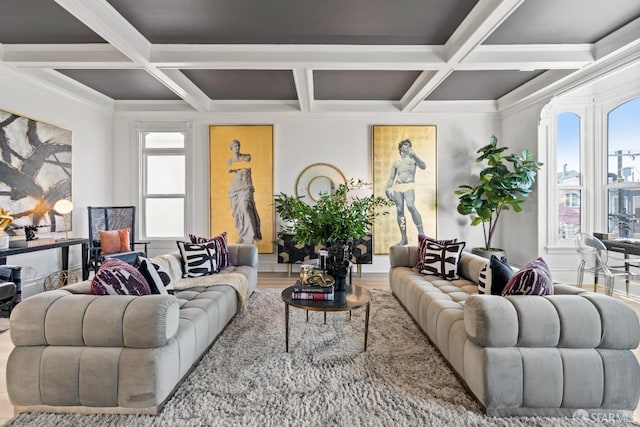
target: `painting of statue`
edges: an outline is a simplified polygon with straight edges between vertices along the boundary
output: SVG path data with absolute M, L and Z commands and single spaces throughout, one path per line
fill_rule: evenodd
M 210 126 L 210 146 L 211 236 L 226 231 L 230 242 L 241 244 L 257 244 L 260 253 L 273 253 L 273 207 L 272 203 L 273 193 L 273 130 L 271 125 L 221 126 Z
M 384 197 L 394 202 L 395 207 L 390 210 L 391 214 L 377 218 L 374 225 L 375 254 L 389 254 L 389 246 L 402 245 L 418 245 L 418 234 L 436 236 L 436 126 L 376 126 L 373 129 L 374 187 L 374 195 Z

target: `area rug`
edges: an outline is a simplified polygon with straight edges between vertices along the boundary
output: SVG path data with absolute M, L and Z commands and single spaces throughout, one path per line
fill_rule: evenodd
M 488 418 L 438 352 L 428 341 L 390 292 L 375 290 L 371 310 L 368 349 L 363 353 L 364 327 L 364 309 L 356 310 L 350 320 L 347 312 L 329 313 L 326 325 L 322 313 L 311 312 L 307 324 L 304 311 L 292 308 L 290 322 L 290 353 L 285 353 L 284 306 L 280 298 L 280 290 L 258 289 L 250 299 L 246 312 L 236 317 L 168 402 L 159 416 L 47 414 L 22 414 L 10 421 L 7 426 L 342 426 L 571 426 L 602 425 L 583 418 Z

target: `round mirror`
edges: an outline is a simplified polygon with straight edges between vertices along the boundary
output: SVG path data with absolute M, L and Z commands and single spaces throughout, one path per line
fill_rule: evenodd
M 296 184 L 296 195 L 299 197 L 304 197 L 308 203 L 313 203 L 319 200 L 325 194 L 332 194 L 340 184 L 346 183 L 346 179 L 340 170 L 330 164 L 322 163 L 317 163 L 309 166 L 302 171 L 298 177 Z
M 312 200 L 317 201 L 324 195 L 328 194 L 332 194 L 335 189 L 335 185 L 331 179 L 325 176 L 320 176 L 312 178 L 309 184 L 307 193 Z

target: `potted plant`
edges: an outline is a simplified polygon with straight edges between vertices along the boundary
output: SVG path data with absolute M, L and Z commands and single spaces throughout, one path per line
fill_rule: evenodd
M 314 244 L 323 244 L 328 248 L 327 270 L 334 278 L 336 282 L 336 290 L 344 289 L 351 251 L 351 244 L 353 240 L 365 236 L 378 216 L 389 213 L 379 208 L 392 205 L 386 198 L 373 196 L 361 197 L 352 197 L 349 193 L 355 190 L 370 186 L 361 180 L 350 179 L 345 183 L 339 185 L 333 193 L 322 194 L 315 204 L 307 203 L 304 198 L 281 193 L 275 197 L 275 210 L 285 223 L 282 228 L 283 232 L 292 234 L 295 242 L 303 245 Z
M 532 159 L 532 153 L 528 150 L 524 150 L 521 155 L 511 154 L 507 155 L 503 154 L 507 147 L 497 147 L 497 138 L 492 136 L 489 144 L 481 148 L 476 152 L 481 154 L 475 161 L 479 163 L 486 162 L 487 166 L 480 172 L 479 181 L 476 185 L 460 185 L 455 194 L 459 196 L 459 202 L 457 208 L 459 214 L 472 216 L 471 226 L 482 224 L 484 235 L 484 248 L 473 248 L 475 253 L 485 250 L 485 254 L 503 250 L 492 247 L 492 241 L 498 221 L 503 211 L 510 210 L 520 212 L 525 198 L 531 193 L 537 172 L 543 164 Z

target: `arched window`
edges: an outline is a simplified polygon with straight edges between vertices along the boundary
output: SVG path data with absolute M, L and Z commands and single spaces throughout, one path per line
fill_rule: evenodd
M 582 189 L 581 166 L 581 117 L 573 112 L 562 112 L 556 116 L 556 162 L 557 237 L 558 241 L 571 240 L 581 227 L 581 209 L 580 202 Z
M 608 232 L 617 233 L 621 237 L 640 237 L 640 98 L 635 98 L 620 105 L 609 112 L 607 118 L 607 180 Z

